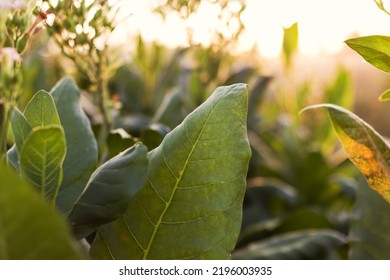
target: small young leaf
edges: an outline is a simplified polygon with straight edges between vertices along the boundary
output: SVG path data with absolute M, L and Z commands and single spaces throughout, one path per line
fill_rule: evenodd
M 0 187 L 0 259 L 11 260 L 11 259 L 22 260 L 49 260 L 80 259 L 84 258 L 80 252 L 71 236 L 69 228 L 63 218 L 53 209 L 46 204 L 41 197 L 36 194 L 28 184 L 6 167 L 0 164 L 0 174 L 1 174 Z
M 390 204 L 390 149 L 388 143 L 370 126 L 357 116 L 345 109 L 335 105 L 325 104 L 312 106 L 305 109 L 322 108 L 327 108 L 333 125 L 350 159 L 360 170 L 365 176 L 370 186 L 376 191 Z
M 284 29 L 283 46 L 283 53 L 285 61 L 286 66 L 288 69 L 291 65 L 291 62 L 293 54 L 295 53 L 298 47 L 298 23 L 295 23 L 289 27 Z
M 27 105 L 24 114 L 27 120 L 32 128 L 40 126 L 43 127 L 49 125 L 60 125 L 60 121 L 54 101 L 51 95 L 47 92 L 43 90 L 39 90 L 33 97 Z
M 12 129 L 17 149 L 19 151 L 21 150 L 26 138 L 27 138 L 30 133 L 32 129 L 29 123 L 22 113 L 17 109 L 15 109 L 12 115 L 11 122 Z
M 62 179 L 62 164 L 64 160 L 66 152 L 66 146 L 64 133 L 61 127 L 56 125 L 52 125 L 50 126 L 34 128 L 26 140 L 20 152 L 20 169 L 23 175 L 36 187 L 43 197 L 54 203 L 58 192 L 58 189 Z
M 350 39 L 346 41 L 346 44 L 358 53 L 368 62 L 379 69 L 386 72 L 390 72 L 390 37 L 386 36 L 376 35 L 371 36 L 367 36 Z
M 138 143 L 105 163 L 96 170 L 92 175 L 85 190 L 80 198 L 76 203 L 69 216 L 76 237 L 81 238 L 85 237 L 94 231 L 101 225 L 112 221 L 119 217 L 126 211 L 129 200 L 146 182 L 148 165 L 147 154 L 147 148 L 143 145 Z
M 383 101 L 387 101 L 390 100 L 390 89 L 386 90 L 379 98 L 379 100 L 383 102 Z
M 242 205 L 249 159 L 251 154 L 246 132 L 247 100 L 248 96 L 245 84 L 236 84 L 231 86 L 217 88 L 209 99 L 188 116 L 183 122 L 167 135 L 159 147 L 148 153 L 149 165 L 148 182 L 130 201 L 127 211 L 121 218 L 100 228 L 89 253 L 95 258 L 128 259 L 228 259 L 236 243 L 240 229 L 242 217 Z

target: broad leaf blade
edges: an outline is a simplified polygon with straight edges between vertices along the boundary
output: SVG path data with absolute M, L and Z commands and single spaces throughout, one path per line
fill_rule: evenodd
M 20 151 L 26 139 L 30 133 L 32 129 L 29 123 L 22 113 L 17 109 L 15 109 L 12 115 L 11 122 L 12 129 L 17 149 Z
M 172 129 L 182 122 L 185 117 L 185 108 L 183 100 L 180 91 L 176 90 L 165 95 L 163 100 L 154 116 L 153 117 L 152 121 L 164 124 L 168 126 Z
M 350 39 L 346 41 L 347 45 L 358 53 L 368 62 L 379 69 L 386 72 L 390 72 L 390 37 L 386 36 L 375 35 L 371 36 L 366 36 Z
M 315 106 L 307 108 L 319 108 L 323 107 L 328 109 L 329 115 L 333 125 L 351 161 L 356 165 L 365 176 L 371 188 L 378 192 L 389 204 L 390 202 L 390 149 L 387 143 L 374 129 L 353 113 L 338 106 L 327 104 Z
M 71 236 L 70 231 L 62 217 L 47 205 L 31 188 L 26 182 L 22 181 L 20 177 L 15 174 L 0 164 L 0 259 L 46 259 L 50 260 L 55 259 L 82 259 L 83 257 L 80 252 Z
M 97 238 L 92 245 L 90 253 L 95 258 L 132 259 L 228 259 L 235 245 L 240 229 L 242 214 L 242 204 L 249 158 L 251 154 L 246 133 L 247 95 L 246 84 L 237 84 L 231 86 L 217 88 L 209 99 L 186 118 L 182 123 L 166 136 L 160 146 L 148 154 L 149 162 L 148 182 L 130 202 L 129 207 L 121 219 L 99 229 Z
M 147 155 L 147 148 L 143 145 L 139 143 L 111 159 L 101 166 L 93 173 L 85 191 L 76 203 L 69 216 L 74 232 L 77 238 L 82 238 L 87 236 L 97 229 L 101 225 L 115 220 L 126 211 L 130 198 L 146 183 L 148 166 Z
M 52 96 L 47 92 L 43 90 L 39 90 L 33 97 L 27 105 L 24 114 L 29 123 L 32 127 L 43 127 L 49 125 L 60 125 L 60 121 Z
M 346 243 L 346 237 L 335 231 L 325 230 L 305 230 L 284 234 L 278 235 L 260 242 L 250 244 L 248 247 L 236 251 L 233 256 L 236 259 L 242 259 L 244 260 L 253 259 L 282 260 L 293 260 L 312 259 L 316 260 L 321 259 L 332 259 L 337 257 L 336 249 Z
M 67 152 L 65 160 L 63 164 L 63 180 L 61 184 L 57 200 L 57 206 L 65 213 L 69 213 L 76 201 L 84 189 L 92 173 L 97 165 L 97 144 L 92 131 L 90 123 L 86 115 L 80 105 L 80 95 L 79 90 L 74 82 L 71 78 L 64 78 L 50 91 L 57 107 L 57 109 L 66 138 Z
M 133 146 L 137 141 L 138 143 L 138 139 L 134 137 L 127 133 L 124 129 L 120 128 L 117 129 L 113 130 L 109 133 L 109 134 L 107 138 L 107 144 L 109 151 L 109 158 L 111 158 L 117 155 L 128 148 L 129 147 Z
M 41 195 L 54 203 L 58 192 L 58 189 L 62 179 L 62 164 L 64 160 L 66 152 L 66 146 L 64 133 L 61 127 L 57 126 L 48 126 L 43 128 L 39 127 L 34 128 L 26 140 L 20 153 L 20 168 L 22 173 L 39 191 Z

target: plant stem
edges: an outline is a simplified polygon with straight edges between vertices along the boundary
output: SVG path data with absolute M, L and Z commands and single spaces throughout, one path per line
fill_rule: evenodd
M 7 150 L 7 138 L 8 124 L 10 115 L 9 111 L 10 111 L 6 103 L 7 103 L 4 99 L 3 102 L 3 113 L 1 125 L 0 130 L 0 160 L 1 162 L 5 162 L 5 157 Z
M 108 148 L 106 143 L 108 135 L 112 128 L 112 123 L 109 111 L 108 104 L 109 100 L 108 95 L 108 82 L 105 75 L 104 70 L 104 64 L 103 60 L 104 58 L 104 54 L 99 55 L 99 61 L 96 66 L 97 66 L 96 85 L 97 93 L 96 91 L 97 103 L 98 107 L 102 116 L 102 127 L 99 133 L 98 138 L 98 144 L 100 152 L 100 161 L 103 162 L 106 160 L 107 152 Z
M 1 122 L 0 133 L 0 161 L 5 162 L 6 160 L 7 146 L 8 130 L 12 112 L 17 103 L 18 97 L 18 91 L 20 87 L 21 81 L 21 73 L 20 75 L 21 68 L 19 62 L 14 61 L 13 65 L 10 70 L 9 78 L 13 81 L 9 88 L 7 93 L 3 92 L 2 95 L 3 101 L 2 99 L 3 105 L 3 114 Z
M 382 0 L 374 0 L 374 1 L 377 5 L 379 9 L 380 9 L 387 14 L 390 15 L 390 12 L 386 9 Z

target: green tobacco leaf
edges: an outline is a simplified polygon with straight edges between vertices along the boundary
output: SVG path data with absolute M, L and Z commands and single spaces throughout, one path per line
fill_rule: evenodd
M 369 188 L 365 182 L 362 182 L 357 191 L 357 200 L 355 206 L 354 212 L 351 219 L 349 235 L 348 237 L 350 245 L 349 256 L 350 259 L 367 259 L 390 260 L 390 204 L 383 200 L 376 192 Z
M 152 150 L 160 145 L 162 141 L 167 134 L 170 130 L 169 128 L 163 125 L 159 124 L 152 124 L 145 128 L 142 132 L 140 138 L 141 141 L 147 146 L 149 150 Z
M 217 88 L 209 99 L 188 116 L 182 123 L 166 136 L 159 147 L 148 153 L 149 165 L 148 183 L 131 199 L 127 212 L 118 220 L 99 229 L 96 240 L 93 242 L 90 253 L 94 258 L 111 259 L 228 259 L 235 245 L 240 229 L 242 214 L 242 204 L 249 158 L 251 154 L 246 133 L 247 95 L 246 84 L 237 84 L 230 86 Z
M 272 81 L 272 77 L 264 76 L 258 76 L 255 81 L 254 84 L 249 93 L 248 110 L 248 129 L 258 133 L 260 130 L 261 117 L 258 111 L 263 102 L 267 88 L 271 81 Z
M 157 111 L 153 117 L 152 122 L 156 122 L 164 124 L 168 126 L 172 129 L 182 122 L 186 114 L 183 100 L 180 92 L 176 90 L 165 95 L 163 100 Z
M 97 144 L 92 131 L 90 123 L 86 115 L 80 105 L 80 95 L 79 90 L 74 82 L 71 78 L 64 78 L 58 82 L 56 86 L 50 91 L 55 102 L 60 119 L 65 133 L 67 149 L 66 157 L 63 166 L 63 179 L 57 199 L 57 206 L 65 213 L 69 213 L 76 201 L 84 189 L 92 173 L 97 165 Z
M 125 212 L 130 199 L 146 183 L 148 166 L 147 153 L 147 148 L 143 145 L 138 143 L 115 157 L 111 159 L 101 166 L 93 173 L 85 191 L 76 203 L 69 216 L 76 238 L 81 238 L 85 237 L 94 231 L 101 225 L 115 220 Z
M 307 109 L 320 108 L 327 108 L 333 125 L 350 159 L 360 170 L 365 176 L 370 186 L 381 195 L 390 204 L 390 149 L 387 143 L 374 129 L 353 113 L 338 106 L 327 104 L 320 105 L 308 107 Z
M 39 90 L 33 97 L 27 105 L 24 114 L 29 123 L 31 127 L 39 127 L 37 126 L 43 127 L 49 125 L 60 125 L 60 120 L 58 115 L 57 110 L 52 97 L 49 93 L 43 90 Z
M 253 259 L 282 260 L 295 260 L 312 259 L 316 260 L 321 259 L 332 259 L 337 258 L 336 249 L 346 243 L 346 237 L 335 231 L 325 230 L 305 230 L 287 234 L 277 235 L 277 236 L 260 242 L 251 244 L 247 247 L 236 251 L 233 256 L 234 259 L 239 259 L 246 260 Z
M 379 98 L 380 101 L 386 101 L 390 100 L 390 89 L 388 90 L 387 90 L 383 93 L 382 94 Z
M 285 60 L 286 66 L 289 67 L 291 66 L 291 61 L 293 54 L 297 51 L 298 45 L 298 23 L 294 23 L 294 24 L 287 28 L 284 28 L 283 47 L 283 53 Z
M 127 148 L 132 146 L 138 141 L 137 138 L 133 137 L 129 134 L 123 129 L 121 128 L 117 128 L 119 129 L 112 130 L 109 134 L 107 138 L 107 144 L 109 151 L 109 158 L 111 158 L 117 155 L 127 149 Z
M 368 62 L 379 69 L 386 72 L 390 72 L 390 37 L 378 35 L 372 36 L 367 36 L 350 39 L 346 41 L 346 44 L 358 53 Z
M 48 260 L 57 259 L 82 259 L 83 257 L 71 236 L 70 231 L 62 217 L 50 207 L 33 191 L 31 187 L 18 176 L 2 165 L 0 165 L 0 259 L 28 259 L 44 259 Z
M 19 151 L 20 151 L 26 139 L 30 133 L 32 129 L 31 126 L 27 120 L 21 112 L 17 109 L 15 109 L 12 115 L 11 122 L 12 129 L 15 141 L 16 146 L 18 150 Z
M 236 83 L 249 82 L 249 80 L 254 73 L 255 75 L 256 70 L 255 68 L 248 66 L 232 73 L 222 84 L 223 85 L 230 85 Z
M 53 126 L 39 127 L 34 128 L 26 140 L 20 152 L 20 168 L 23 175 L 37 188 L 41 195 L 54 203 L 58 192 L 58 189 L 62 179 L 62 164 L 64 160 L 66 152 L 66 146 L 64 132 L 60 126 L 51 125 Z
M 122 110 L 135 113 L 140 113 L 144 105 L 142 103 L 144 96 L 145 85 L 143 80 L 143 76 L 140 72 L 140 69 L 136 69 L 136 68 L 129 65 L 126 65 L 119 68 L 115 73 L 109 82 L 109 87 L 111 92 L 115 92 L 119 99 L 124 109 Z

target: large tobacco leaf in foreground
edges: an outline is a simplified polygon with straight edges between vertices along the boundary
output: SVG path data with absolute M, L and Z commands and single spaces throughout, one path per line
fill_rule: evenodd
M 100 228 L 90 251 L 92 257 L 106 259 L 228 259 L 235 245 L 240 229 L 242 214 L 242 203 L 249 158 L 251 154 L 246 134 L 247 90 L 245 84 L 236 84 L 231 86 L 217 88 L 210 98 L 192 113 L 175 129 L 167 135 L 159 147 L 148 153 L 149 165 L 148 183 L 131 200 L 126 213 L 116 221 Z
M 390 204 L 390 149 L 386 141 L 370 126 L 357 116 L 342 107 L 326 104 L 308 107 L 311 108 L 327 108 L 333 125 L 350 159 L 359 169 L 365 176 L 371 188 L 377 192 Z

